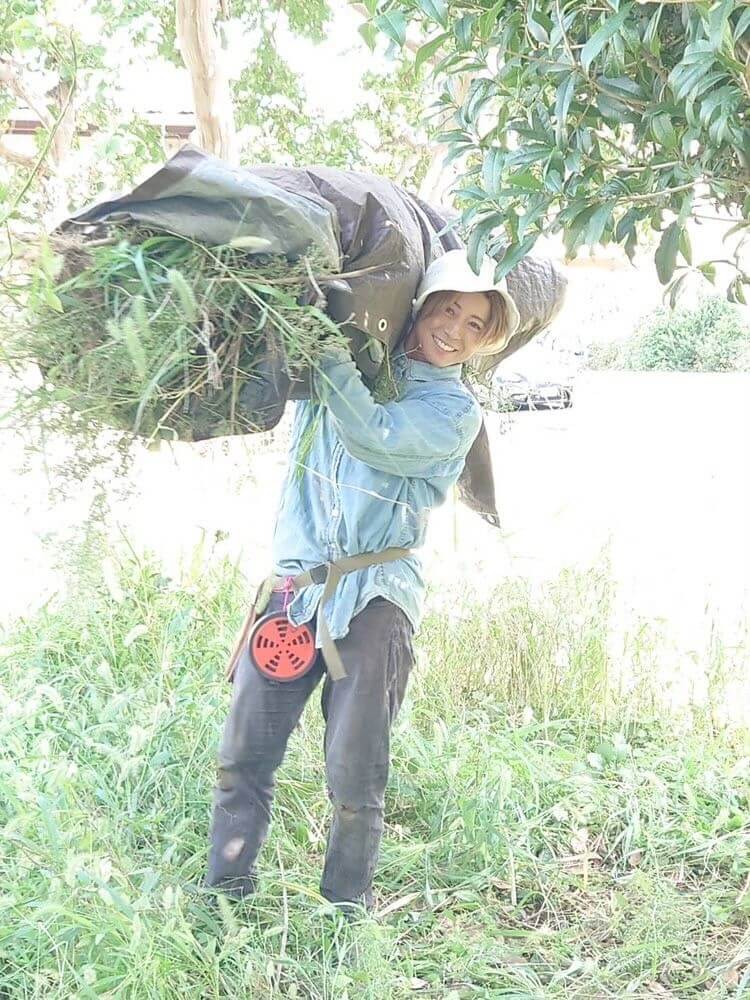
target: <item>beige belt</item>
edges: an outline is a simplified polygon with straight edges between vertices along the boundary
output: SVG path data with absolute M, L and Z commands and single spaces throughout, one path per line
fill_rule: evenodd
M 321 651 L 329 674 L 333 680 L 339 680 L 347 675 L 335 644 L 330 635 L 324 612 L 324 606 L 333 594 L 342 576 L 354 571 L 406 557 L 411 553 L 409 548 L 391 547 L 378 553 L 365 553 L 322 564 L 288 579 L 292 588 L 296 593 L 314 584 L 323 584 L 323 591 L 318 607 L 317 617 L 321 641 Z M 268 605 L 272 592 L 288 578 L 271 575 L 262 582 L 236 641 L 226 669 L 227 680 L 232 680 L 241 654 L 247 643 L 253 626 Z

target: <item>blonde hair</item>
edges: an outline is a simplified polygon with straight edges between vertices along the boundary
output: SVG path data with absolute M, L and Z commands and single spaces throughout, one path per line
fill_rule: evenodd
M 490 314 L 479 341 L 480 345 L 478 353 L 485 354 L 492 354 L 501 350 L 506 344 L 508 340 L 508 312 L 504 298 L 498 292 L 490 290 L 481 293 L 487 297 L 490 305 Z M 451 290 L 444 290 L 431 293 L 426 299 L 420 311 L 420 317 L 426 318 L 441 310 L 457 293 Z

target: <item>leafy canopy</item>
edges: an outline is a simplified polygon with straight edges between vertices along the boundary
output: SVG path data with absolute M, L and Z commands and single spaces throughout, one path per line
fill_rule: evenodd
M 441 90 L 436 112 L 444 128 L 435 138 L 449 145 L 449 156 L 464 167 L 459 196 L 464 222 L 473 228 L 471 248 L 474 257 L 509 246 L 500 270 L 507 271 L 530 250 L 541 233 L 561 231 L 569 254 L 584 245 L 618 243 L 631 255 L 652 229 L 660 234 L 655 263 L 662 283 L 672 280 L 680 257 L 689 266 L 693 258 L 685 223 L 707 202 L 747 220 L 750 215 L 750 5 L 732 0 L 675 4 L 605 0 L 472 0 L 448 3 L 441 0 L 368 0 L 369 29 L 384 33 L 410 60 L 416 32 L 416 64 L 429 67 Z M 744 287 L 750 280 L 736 255 L 730 296 L 744 301 Z M 711 265 L 702 265 L 706 277 L 713 278 Z
M 175 0 L 81 0 L 62 20 L 49 0 L 12 0 L 0 5 L 0 223 L 20 224 L 32 230 L 107 191 L 128 187 L 148 165 L 161 162 L 170 154 L 159 130 L 134 109 L 122 72 L 134 63 L 147 75 L 158 57 L 182 65 L 175 32 Z M 411 66 L 395 74 L 369 73 L 363 82 L 372 99 L 333 121 L 311 105 L 302 79 L 289 62 L 284 40 L 292 36 L 319 43 L 329 32 L 333 11 L 327 0 L 228 0 L 217 8 L 216 28 L 223 41 L 241 33 L 247 44 L 247 56 L 241 73 L 232 82 L 233 111 L 243 163 L 276 162 L 301 165 L 320 162 L 333 166 L 384 172 L 416 188 L 427 170 L 432 152 L 419 127 L 425 100 Z M 20 108 L 40 120 L 33 150 L 22 154 L 3 134 L 2 122 Z M 151 111 L 158 112 L 163 95 L 154 93 Z M 193 105 L 190 91 L 184 94 L 185 111 Z

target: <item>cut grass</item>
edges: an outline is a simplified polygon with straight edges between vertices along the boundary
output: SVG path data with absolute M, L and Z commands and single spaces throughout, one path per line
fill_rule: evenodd
M 221 679 L 224 658 L 242 611 L 243 590 L 225 569 L 177 586 L 148 561 L 126 565 L 119 587 L 92 586 L 57 609 L 48 609 L 6 635 L 0 677 L 0 994 L 6 998 L 95 997 L 160 998 L 194 997 L 401 998 L 497 998 L 741 997 L 750 991 L 750 815 L 750 756 L 740 736 L 644 715 L 602 682 L 607 665 L 592 637 L 606 629 L 606 599 L 599 583 L 567 576 L 548 600 L 522 608 L 522 591 L 501 590 L 486 598 L 489 637 L 472 621 L 429 616 L 420 640 L 420 663 L 394 734 L 386 833 L 377 879 L 378 913 L 353 927 L 333 919 L 317 893 L 327 819 L 319 710 L 314 698 L 281 769 L 272 835 L 261 857 L 262 889 L 253 901 L 236 907 L 189 890 L 203 877 L 215 751 L 230 692 Z M 560 644 L 567 644 L 569 659 L 535 678 L 530 664 L 542 666 Z M 582 619 L 574 646 L 565 619 L 577 607 Z M 584 679 L 588 654 L 594 662 L 593 679 Z
M 211 247 L 173 234 L 132 227 L 108 232 L 107 238 L 89 241 L 81 237 L 54 235 L 52 244 L 58 255 L 42 244 L 38 266 L 17 294 L 22 316 L 5 337 L 4 353 L 17 365 L 36 363 L 44 373 L 44 384 L 30 393 L 25 411 L 71 413 L 70 428 L 80 434 L 82 422 L 73 416 L 81 413 L 94 428 L 108 427 L 145 437 L 190 440 L 256 430 L 260 416 L 244 404 L 243 390 L 260 378 L 265 358 L 294 378 L 308 372 L 331 340 L 347 343 L 338 326 L 316 307 L 303 304 L 318 287 L 314 274 L 322 275 L 321 263 L 316 257 L 296 259 L 250 252 L 233 244 Z

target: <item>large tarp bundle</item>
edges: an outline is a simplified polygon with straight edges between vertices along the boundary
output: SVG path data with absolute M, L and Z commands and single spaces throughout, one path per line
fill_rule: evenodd
M 237 168 L 187 145 L 146 181 L 126 195 L 99 203 L 68 219 L 61 228 L 82 230 L 108 223 L 136 223 L 215 245 L 246 239 L 268 252 L 295 256 L 313 252 L 329 266 L 332 274 L 319 280 L 329 316 L 347 328 L 357 361 L 365 376 L 375 376 L 386 347 L 393 348 L 408 325 L 415 292 L 427 266 L 447 250 L 462 246 L 448 215 L 379 176 L 324 167 L 297 168 L 269 166 Z M 508 276 L 508 286 L 522 316 L 519 330 L 501 352 L 482 360 L 482 371 L 487 372 L 545 328 L 562 305 L 566 281 L 550 261 L 526 258 Z M 460 485 L 463 499 L 492 523 L 497 523 L 489 447 L 484 426 L 468 458 Z M 278 355 L 269 357 L 260 391 L 268 428 L 279 419 L 287 398 L 303 398 L 309 393 L 305 379 L 291 385 L 282 368 L 284 360 Z

